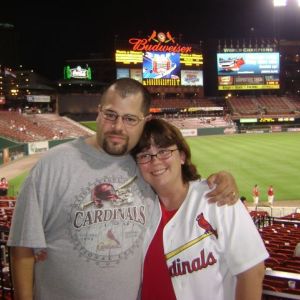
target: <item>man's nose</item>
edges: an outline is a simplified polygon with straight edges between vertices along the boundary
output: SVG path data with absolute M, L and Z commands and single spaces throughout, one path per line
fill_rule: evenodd
M 123 129 L 125 126 L 124 122 L 121 116 L 118 116 L 118 117 L 114 123 L 114 127 L 117 129 Z

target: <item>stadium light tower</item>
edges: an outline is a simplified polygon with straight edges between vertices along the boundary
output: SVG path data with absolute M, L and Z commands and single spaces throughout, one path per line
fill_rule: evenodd
M 289 26 L 290 28 L 292 23 L 295 20 L 296 23 L 299 23 L 299 16 L 300 0 L 268 0 L 273 2 L 273 18 L 274 36 L 277 38 L 281 37 L 280 36 L 280 29 L 284 29 L 285 27 L 285 32 Z M 299 28 L 299 25 L 294 24 L 296 25 L 294 27 L 290 32 L 295 31 L 294 28 Z M 288 19 L 288 21 L 284 23 L 284 20 L 280 20 L 283 18 Z
M 273 0 L 273 3 L 274 7 L 283 7 L 287 5 L 287 0 Z
M 294 1 L 289 0 L 289 2 L 288 4 L 288 0 L 273 0 L 273 6 L 276 7 L 285 7 L 293 2 Z M 300 8 L 300 0 L 294 0 L 298 5 Z

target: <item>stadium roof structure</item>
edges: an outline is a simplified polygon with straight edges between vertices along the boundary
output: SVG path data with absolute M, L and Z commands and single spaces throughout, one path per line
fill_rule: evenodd
M 64 85 L 87 86 L 103 86 L 107 84 L 107 83 L 102 82 L 94 80 L 90 80 L 82 79 L 83 80 L 77 79 L 63 79 L 56 82 L 59 84 Z
M 52 87 L 48 85 L 36 83 L 29 83 L 31 84 L 19 85 L 20 90 L 21 89 L 36 90 L 42 90 L 55 91 L 55 88 Z

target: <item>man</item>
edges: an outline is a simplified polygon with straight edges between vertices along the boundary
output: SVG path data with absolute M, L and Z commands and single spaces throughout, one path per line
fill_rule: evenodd
M 248 212 L 249 210 L 247 203 L 247 200 L 245 196 L 241 196 L 240 199 L 241 201 L 244 205 L 247 210 Z
M 8 192 L 8 182 L 6 178 L 4 177 L 2 177 L 0 181 L 0 196 L 7 196 Z
M 270 205 L 272 206 L 274 202 L 274 190 L 272 185 L 270 185 L 267 192 L 268 196 L 268 201 L 269 205 Z
M 257 206 L 259 202 L 259 196 L 260 192 L 259 194 L 259 189 L 257 184 L 255 184 L 252 190 L 252 194 L 253 200 L 255 205 Z
M 136 299 L 141 282 L 142 246 L 146 227 L 158 217 L 153 212 L 154 195 L 152 190 L 143 180 L 133 159 L 129 153 L 139 140 L 145 123 L 150 118 L 149 113 L 151 97 L 146 88 L 135 80 L 124 78 L 113 82 L 102 95 L 98 111 L 96 135 L 85 139 L 80 139 L 54 148 L 37 163 L 24 183 L 17 202 L 8 243 L 12 247 L 11 252 L 14 285 L 17 299 L 67 300 L 80 299 L 96 300 L 103 299 Z M 237 196 L 236 185 L 230 174 L 221 173 L 211 177 L 210 185 L 217 184 L 218 191 L 214 191 L 210 196 L 215 200 L 224 199 L 218 203 L 235 201 Z M 35 257 L 44 261 L 35 263 Z

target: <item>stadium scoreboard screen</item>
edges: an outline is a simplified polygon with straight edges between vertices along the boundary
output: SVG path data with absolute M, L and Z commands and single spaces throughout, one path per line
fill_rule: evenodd
M 280 87 L 279 81 L 280 69 L 280 57 L 278 52 L 254 52 L 250 53 L 244 52 L 237 52 L 235 53 L 217 53 L 217 64 L 218 86 L 218 90 L 248 90 L 279 89 Z
M 71 79 L 92 80 L 92 72 L 90 67 L 88 66 L 83 67 L 81 66 L 76 66 L 72 67 L 68 65 L 64 67 L 64 79 L 70 80 Z
M 143 61 L 143 84 L 148 85 L 180 85 L 180 54 L 171 52 L 144 52 Z
M 266 123 L 283 122 L 294 122 L 295 120 L 295 118 L 293 117 L 280 117 L 276 118 L 270 117 L 265 117 L 263 118 L 242 118 L 240 119 L 240 123 Z
M 192 86 L 203 87 L 203 55 L 192 48 L 191 46 L 181 45 L 176 42 L 174 37 L 168 32 L 166 33 L 153 31 L 151 35 L 146 38 L 133 38 L 129 39 L 129 44 L 132 45 L 132 49 L 121 50 L 121 49 L 116 50 L 115 55 L 117 78 L 126 77 L 134 78 L 147 86 Z
M 126 65 L 135 64 L 141 64 L 143 60 L 143 53 L 141 52 L 135 51 L 117 50 L 116 51 L 115 56 L 115 60 L 117 64 L 122 64 Z

